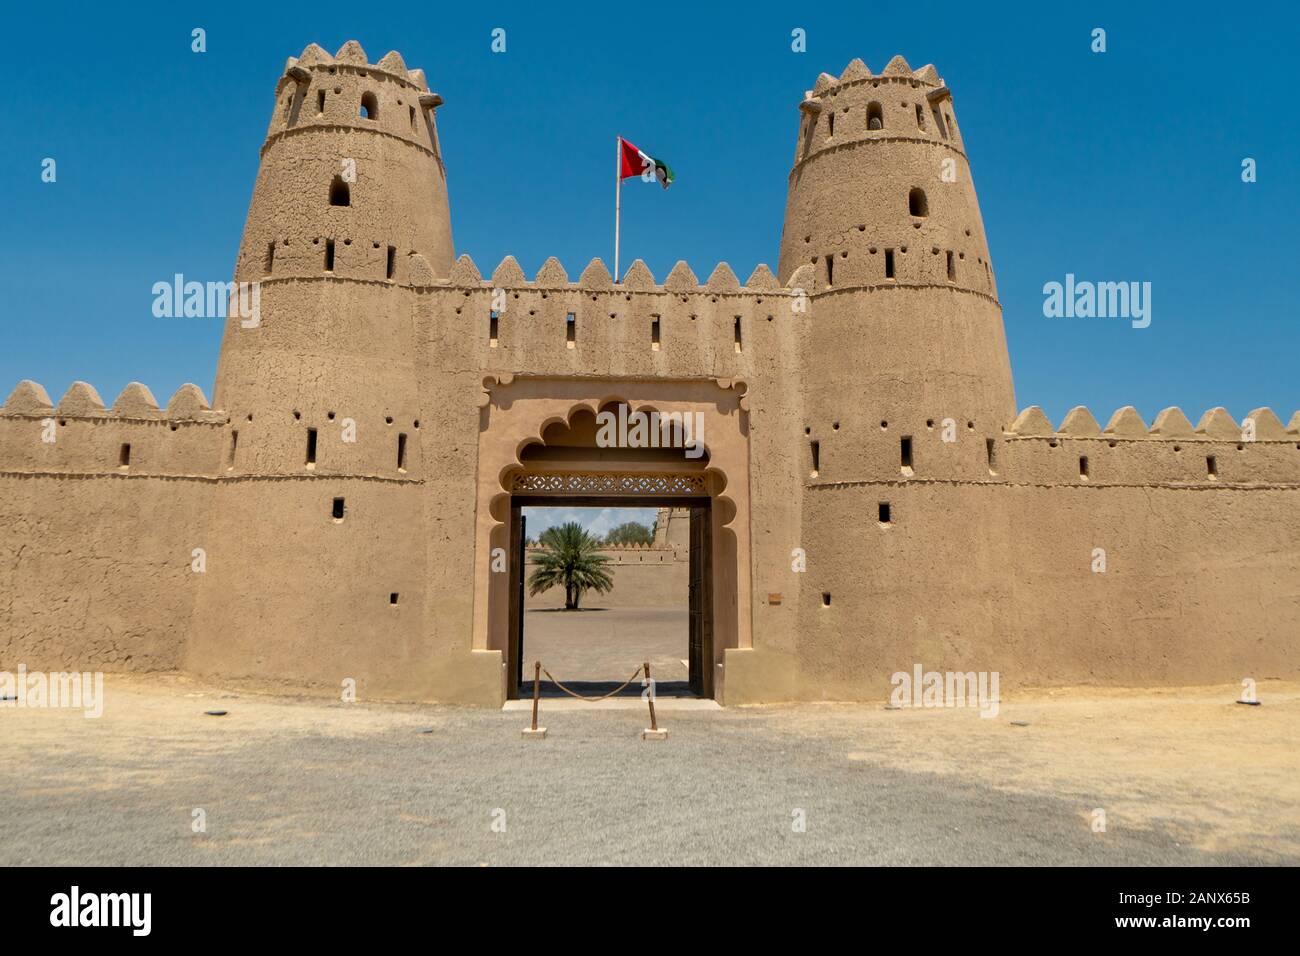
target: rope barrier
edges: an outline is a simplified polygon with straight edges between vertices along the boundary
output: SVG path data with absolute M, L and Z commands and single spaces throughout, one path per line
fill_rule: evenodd
M 606 694 L 596 697 L 590 697 L 579 694 L 567 688 L 545 669 L 541 668 L 551 682 L 564 692 L 577 699 L 592 702 L 603 700 L 616 695 L 626 688 L 642 673 L 643 667 L 639 665 L 629 679 L 616 689 Z

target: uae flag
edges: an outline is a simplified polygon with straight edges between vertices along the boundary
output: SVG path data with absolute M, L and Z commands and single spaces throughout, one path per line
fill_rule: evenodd
M 619 137 L 621 156 L 621 172 L 620 179 L 643 175 L 652 170 L 662 187 L 666 189 L 675 179 L 673 172 L 667 164 L 650 156 L 631 143 Z

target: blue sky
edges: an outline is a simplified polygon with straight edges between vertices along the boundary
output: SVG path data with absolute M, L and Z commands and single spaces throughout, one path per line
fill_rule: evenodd
M 975 177 L 1004 309 L 1019 404 L 1041 404 L 1055 422 L 1074 404 L 1087 404 L 1101 420 L 1130 402 L 1149 420 L 1165 405 L 1179 404 L 1194 421 L 1206 407 L 1223 404 L 1237 417 L 1268 404 L 1285 420 L 1300 403 L 1296 382 L 1297 124 L 1286 108 L 1299 15 L 1294 5 L 1150 4 L 589 4 L 457 4 L 413 8 L 388 16 L 363 3 L 133 4 L 129 13 L 48 3 L 14 5 L 6 24 L 23 48 L 9 63 L 9 106 L 0 122 L 3 229 L 0 233 L 0 392 L 33 377 L 57 399 L 73 379 L 87 379 L 109 403 L 130 379 L 144 381 L 162 402 L 184 381 L 196 381 L 210 397 L 221 331 L 216 320 L 154 318 L 150 286 L 179 272 L 205 281 L 230 278 L 276 83 L 285 59 L 314 40 L 332 52 L 348 38 L 358 38 L 373 61 L 395 48 L 447 99 L 438 120 L 448 168 L 455 244 L 486 272 L 509 253 L 531 274 L 553 253 L 575 277 L 594 255 L 611 260 L 613 138 L 619 133 L 672 164 L 679 180 L 670 191 L 631 182 L 624 194 L 624 262 L 641 256 L 661 280 L 679 257 L 704 278 L 723 259 L 744 279 L 758 261 L 775 265 L 799 100 L 822 70 L 836 74 L 856 55 L 876 72 L 897 52 L 916 67 L 933 61 L 950 86 Z M 1139 331 L 1124 321 L 1044 318 L 1042 285 L 1069 272 L 1088 279 L 1151 281 L 1153 324 Z M 207 30 L 208 53 L 189 51 L 193 27 Z M 1090 52 L 1090 31 L 1107 29 L 1107 53 Z M 1244 157 L 1258 160 L 1258 183 L 1240 181 Z M 57 183 L 40 182 L 44 157 L 57 159 Z M 506 29 L 506 53 L 489 50 L 495 27 Z M 795 27 L 807 32 L 807 53 L 790 51 Z

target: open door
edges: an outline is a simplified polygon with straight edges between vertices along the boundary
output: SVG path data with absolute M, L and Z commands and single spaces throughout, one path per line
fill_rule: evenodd
M 689 542 L 689 684 L 692 692 L 702 697 L 712 697 L 714 664 L 712 642 L 711 512 L 707 505 L 692 505 L 690 509 Z
M 511 558 L 509 565 L 510 608 L 509 615 L 509 640 L 507 658 L 507 672 L 508 678 L 507 699 L 517 699 L 523 680 L 523 663 L 522 645 L 524 622 L 524 598 L 527 573 L 526 564 L 526 519 L 517 503 L 512 503 L 510 524 Z

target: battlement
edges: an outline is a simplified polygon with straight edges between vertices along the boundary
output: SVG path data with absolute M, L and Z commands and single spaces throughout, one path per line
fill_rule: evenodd
M 1022 411 L 1008 430 L 1008 435 L 1018 438 L 1067 438 L 1105 440 L 1110 442 L 1157 439 L 1186 441 L 1245 442 L 1297 442 L 1300 438 L 1300 411 L 1296 412 L 1285 427 L 1271 408 L 1263 407 L 1252 410 L 1239 425 L 1222 406 L 1205 411 L 1195 428 L 1179 407 L 1171 406 L 1161 411 L 1149 429 L 1134 406 L 1125 406 L 1114 412 L 1104 430 L 1085 406 L 1075 406 L 1055 430 L 1039 406 L 1029 406 Z
M 390 51 L 375 64 L 369 63 L 366 52 L 356 40 L 347 40 L 333 56 L 315 43 L 310 43 L 298 57 L 289 57 L 285 66 L 285 74 L 296 80 L 302 75 L 296 71 L 319 70 L 333 76 L 341 72 L 363 75 L 379 74 L 417 90 L 427 90 L 428 86 L 424 71 L 420 69 L 408 69 L 398 51 Z
M 135 381 L 126 386 L 111 407 L 106 407 L 94 387 L 83 381 L 74 382 L 55 406 L 44 388 L 28 379 L 18 384 L 0 410 L 0 472 L 184 476 L 217 474 L 228 416 L 211 408 L 201 389 L 188 383 L 179 388 L 164 408 L 160 407 L 147 387 Z
M 530 289 L 541 291 L 569 289 L 588 292 L 663 293 L 683 295 L 711 295 L 770 293 L 793 293 L 796 288 L 792 283 L 783 288 L 767 265 L 759 263 L 743 286 L 727 262 L 719 262 L 703 284 L 685 261 L 678 261 L 661 284 L 642 260 L 636 259 L 624 275 L 622 282 L 616 282 L 601 258 L 593 258 L 576 281 L 571 281 L 562 264 L 554 257 L 549 257 L 530 282 L 513 256 L 506 256 L 486 280 L 468 255 L 460 255 L 446 281 L 438 281 L 429 273 L 424 273 L 420 284 L 412 278 L 412 285 L 474 288 Z

